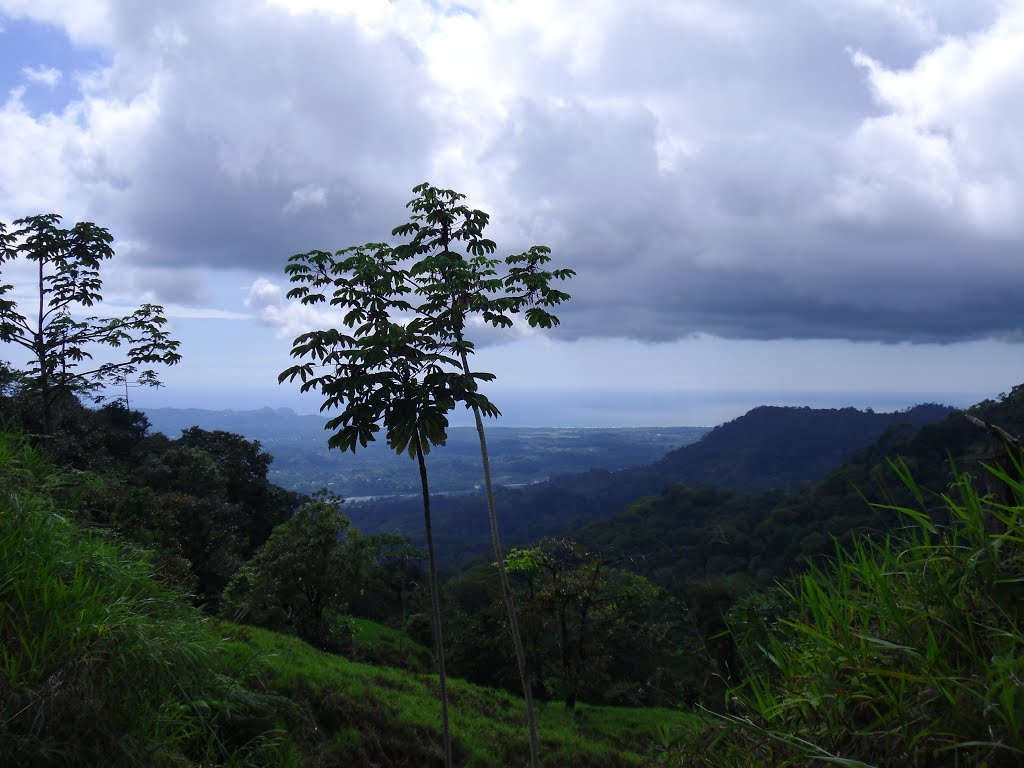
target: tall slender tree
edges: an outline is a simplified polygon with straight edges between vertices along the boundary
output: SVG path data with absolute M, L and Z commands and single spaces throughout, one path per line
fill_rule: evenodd
M 551 328 L 560 322 L 549 310 L 570 297 L 553 287 L 552 282 L 567 280 L 576 273 L 568 269 L 548 270 L 550 248 L 535 245 L 524 253 L 507 257 L 503 262 L 491 257 L 497 245 L 483 235 L 490 215 L 464 205 L 465 196 L 452 190 L 435 188 L 425 183 L 412 189 L 418 196 L 407 204 L 411 211 L 410 222 L 393 230 L 393 234 L 411 239 L 395 250 L 415 264 L 409 270 L 422 301 L 417 310 L 426 320 L 430 333 L 458 358 L 464 374 L 470 372 L 468 357 L 475 345 L 465 336 L 469 319 L 476 315 L 496 327 L 508 328 L 514 324 L 513 315 L 522 313 L 532 327 Z M 532 766 L 539 766 L 539 748 L 528 661 L 522 643 L 512 590 L 509 584 L 497 519 L 483 411 L 470 403 L 473 411 L 480 447 L 492 544 L 526 705 Z
M 436 558 L 433 544 L 429 486 L 425 455 L 433 445 L 443 445 L 447 439 L 448 413 L 460 402 L 491 416 L 498 411 L 477 389 L 477 381 L 494 378 L 491 374 L 471 372 L 445 353 L 445 346 L 429 333 L 427 319 L 417 315 L 408 299 L 413 290 L 409 272 L 401 268 L 402 254 L 382 243 L 373 243 L 332 253 L 317 251 L 292 256 L 286 269 L 295 286 L 287 296 L 310 306 L 326 302 L 345 310 L 343 323 L 352 334 L 333 329 L 313 331 L 298 336 L 293 344 L 292 357 L 309 359 L 282 372 L 279 381 L 300 379 L 302 391 L 316 391 L 324 396 L 321 411 L 342 410 L 325 425 L 333 434 L 328 441 L 329 446 L 354 451 L 371 443 L 383 426 L 387 444 L 398 453 L 407 453 L 416 460 L 420 474 L 433 620 L 434 645 L 439 679 L 445 766 L 452 766 L 452 757 Z
M 551 285 L 574 275 L 572 269 L 547 270 L 550 250 L 540 245 L 501 261 L 491 257 L 497 245 L 482 235 L 490 216 L 463 204 L 464 195 L 424 183 L 414 188 L 410 221 L 394 229 L 391 235 L 409 239 L 396 247 L 381 242 L 345 249 L 334 254 L 318 251 L 293 257 L 287 269 L 293 282 L 301 284 L 288 295 L 310 305 L 327 301 L 324 289 L 334 288 L 330 304 L 346 308 L 345 326 L 357 329 L 352 337 L 333 331 L 320 331 L 297 338 L 292 356 L 312 356 L 319 366 L 334 366 L 329 382 L 309 364 L 284 371 L 282 378 L 303 378 L 303 389 L 321 389 L 326 396 L 323 410 L 344 405 L 346 411 L 327 425 L 337 431 L 328 444 L 352 450 L 372 439 L 378 421 L 398 412 L 391 407 L 354 408 L 366 392 L 351 384 L 372 373 L 379 385 L 389 374 L 388 396 L 428 406 L 426 424 L 434 431 L 418 432 L 407 415 L 402 426 L 389 427 L 388 442 L 397 451 L 407 450 L 417 459 L 421 471 L 429 561 L 433 580 L 433 559 L 426 471 L 422 453 L 414 445 L 444 444 L 447 412 L 459 401 L 473 411 L 480 444 L 489 521 L 495 557 L 526 704 L 532 766 L 539 766 L 539 748 L 529 669 L 520 634 L 499 533 L 483 418 L 501 414 L 477 389 L 477 382 L 492 380 L 493 375 L 473 372 L 468 361 L 475 345 L 466 336 L 467 325 L 474 315 L 497 327 L 511 328 L 518 313 L 533 327 L 552 328 L 560 321 L 548 310 L 570 297 Z M 412 395 L 411 382 L 425 386 L 428 381 L 445 388 L 441 399 Z M 378 349 L 358 368 L 352 365 L 357 349 Z M 435 645 L 440 641 L 439 614 L 435 610 Z M 390 350 L 404 348 L 398 358 L 378 348 L 383 344 Z M 406 380 L 401 379 L 402 366 L 410 366 Z M 430 377 L 421 374 L 423 364 L 429 368 Z M 372 358 L 375 369 L 365 365 Z

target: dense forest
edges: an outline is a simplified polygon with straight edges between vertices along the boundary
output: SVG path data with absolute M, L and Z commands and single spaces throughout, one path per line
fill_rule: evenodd
M 191 426 L 172 439 L 121 400 L 101 402 L 112 386 L 157 380 L 142 365 L 178 362 L 159 307 L 148 305 L 126 318 L 74 320 L 71 306 L 100 301 L 98 270 L 110 237 L 92 224 L 61 231 L 56 216 L 23 220 L 22 238 L 4 236 L 1 263 L 27 252 L 39 262 L 40 314 L 36 325 L 0 292 L 1 337 L 35 352 L 29 366 L 0 369 L 0 765 L 471 766 L 541 764 L 555 766 L 702 765 L 1015 766 L 1024 759 L 1024 450 L 1024 386 L 961 412 L 930 404 L 895 413 L 761 407 L 644 467 L 564 475 L 540 486 L 492 493 L 482 417 L 498 415 L 468 363 L 466 312 L 479 311 L 497 326 L 520 311 L 541 329 L 558 322 L 547 310 L 563 300 L 540 247 L 505 262 L 443 258 L 456 234 L 486 255 L 485 215 L 459 207 L 457 195 L 423 186 L 414 205 L 411 252 L 440 256 L 419 271 L 400 268 L 409 251 L 375 244 L 348 250 L 343 270 L 323 251 L 299 255 L 290 262 L 300 298 L 316 303 L 329 288 L 354 298 L 354 338 L 329 329 L 296 338 L 296 355 L 333 358 L 326 369 L 301 361 L 281 375 L 318 388 L 343 413 L 328 423 L 331 446 L 356 452 L 380 435 L 396 452 L 416 461 L 421 481 L 424 537 L 406 527 L 401 509 L 373 530 L 335 493 L 287 491 L 269 480 L 273 458 L 259 442 L 234 433 Z M 440 503 L 429 491 L 426 453 L 445 450 L 448 412 L 458 403 L 474 411 L 487 494 Z M 128 348 L 124 361 L 90 364 L 89 343 Z M 390 313 L 409 310 L 411 293 L 423 297 L 416 319 L 398 324 Z M 495 507 L 501 509 L 509 549 L 499 546 Z M 426 226 L 441 210 L 444 226 Z
M 1002 457 L 988 432 L 956 413 L 920 429 L 896 425 L 807 490 L 746 493 L 712 486 L 675 484 L 601 520 L 511 550 L 508 564 L 521 609 L 521 631 L 534 663 L 549 763 L 570 764 L 566 728 L 590 744 L 577 765 L 728 760 L 735 749 L 772 761 L 814 758 L 813 750 L 764 729 L 825 729 L 813 749 L 842 748 L 865 764 L 888 765 L 881 743 L 858 753 L 853 727 L 890 731 L 900 714 L 882 709 L 886 696 L 928 700 L 929 718 L 972 717 L 963 725 L 996 732 L 981 746 L 962 747 L 961 764 L 1015 765 L 1021 702 L 1014 639 L 1020 631 L 1019 507 L 1001 504 L 983 482 L 985 461 L 999 474 Z M 344 689 L 383 673 L 423 675 L 430 666 L 430 633 L 421 551 L 398 535 L 361 533 L 339 512 L 338 499 L 304 497 L 266 482 L 271 457 L 241 435 L 192 428 L 175 440 L 150 432 L 144 416 L 115 403 L 95 410 L 69 398 L 55 411 L 52 435 L 41 439 L 27 398 L 8 375 L 3 397 L 4 583 L 3 643 L 6 671 L 0 749 L 8 764 L 98 764 L 99 755 L 127 764 L 155 749 L 164 759 L 262 764 L 423 764 L 439 758 L 424 736 L 395 702 L 358 705 Z M 468 564 L 445 579 L 444 606 L 451 675 L 479 685 L 515 691 L 515 667 L 500 638 L 507 631 L 491 566 Z M 872 722 L 850 721 L 849 703 L 778 702 L 773 709 L 751 709 L 765 696 L 779 697 L 785 673 L 806 679 L 815 654 L 838 653 L 832 642 L 816 648 L 816 622 L 839 620 L 830 610 L 867 623 L 874 633 L 845 664 L 860 663 L 876 677 L 858 697 L 871 702 Z M 455 728 L 459 759 L 470 765 L 510 761 L 520 737 L 487 721 L 481 747 Z M 1024 425 L 1024 388 L 969 410 L 977 418 L 1015 432 Z M 330 667 L 334 680 L 303 666 L 305 651 L 238 622 L 294 636 L 358 667 Z M 921 743 L 931 750 L 956 748 L 949 721 L 936 719 Z M 903 572 L 903 587 L 882 576 L 888 557 L 907 565 L 908 550 L 921 562 L 921 573 Z M 948 626 L 966 600 L 978 610 L 978 626 Z M 911 590 L 911 603 L 873 603 L 881 588 Z M 486 713 L 495 708 L 470 687 L 459 699 Z M 113 676 L 137 681 L 138 700 L 109 683 Z M 919 648 L 905 635 L 921 622 L 930 647 Z M 913 476 L 946 495 L 929 495 L 902 481 Z M 918 689 L 928 687 L 949 700 L 949 713 Z M 991 477 L 1021 495 L 1016 473 Z M 910 615 L 869 617 L 858 612 L 898 609 Z M 402 706 L 430 709 L 429 692 Z M 639 707 L 631 716 L 592 705 Z M 920 667 L 941 662 L 946 678 Z M 744 709 L 722 708 L 721 701 L 745 701 Z M 586 716 L 560 719 L 567 705 Z M 963 554 L 944 558 L 944 545 Z M 512 712 L 515 699 L 497 699 Z

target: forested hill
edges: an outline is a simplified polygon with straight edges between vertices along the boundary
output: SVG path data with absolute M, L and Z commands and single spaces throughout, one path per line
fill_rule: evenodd
M 907 524 L 909 519 L 885 506 L 874 506 L 867 501 L 940 511 L 945 505 L 939 495 L 948 492 L 954 469 L 982 479 L 989 475 L 980 465 L 998 463 L 1005 453 L 990 433 L 956 411 L 917 430 L 910 424 L 892 424 L 878 439 L 858 451 L 814 486 L 793 493 L 776 490 L 747 493 L 721 488 L 676 485 L 634 503 L 623 511 L 564 534 L 597 552 L 626 559 L 636 571 L 685 599 L 694 621 L 709 638 L 722 632 L 721 618 L 738 598 L 754 589 L 763 589 L 804 567 L 808 559 L 834 556 L 836 545 L 847 546 L 856 534 L 888 532 Z M 1024 434 L 1024 384 L 998 401 L 987 400 L 970 408 L 966 413 L 1016 435 Z M 890 462 L 901 462 L 922 491 L 923 505 L 906 487 Z M 706 435 L 705 441 L 719 441 L 734 423 Z M 928 407 L 917 414 L 937 414 L 943 409 Z M 750 416 L 782 415 L 751 412 Z M 934 512 L 936 521 L 943 522 L 941 513 Z M 672 458 L 686 454 L 676 450 Z
M 832 471 L 822 482 L 796 493 L 779 492 L 744 493 L 719 488 L 675 486 L 633 504 L 623 512 L 589 524 L 569 534 L 597 550 L 631 558 L 639 572 L 700 602 L 700 592 L 735 593 L 782 578 L 810 558 L 834 553 L 834 538 L 846 543 L 856 531 L 879 531 L 906 522 L 893 512 L 871 506 L 865 499 L 917 506 L 889 462 L 902 461 L 924 493 L 928 506 L 948 487 L 953 467 L 983 477 L 979 462 L 995 460 L 999 453 L 989 432 L 972 423 L 960 412 L 952 412 L 944 418 L 919 428 L 895 425 Z M 984 401 L 966 412 L 1016 435 L 1024 431 L 1024 387 L 999 401 Z M 914 408 L 918 415 L 939 413 L 942 409 L 932 406 Z M 705 441 L 719 441 L 725 427 L 706 435 Z M 684 454 L 685 450 L 673 452 L 672 459 Z
M 906 411 L 890 413 L 861 412 L 855 409 L 819 409 L 764 406 L 715 429 L 698 442 L 676 450 L 652 465 L 613 472 L 596 470 L 584 473 L 560 476 L 534 487 L 502 490 L 498 499 L 504 535 L 510 546 L 565 532 L 621 512 L 636 501 L 678 483 L 694 486 L 710 485 L 748 490 L 795 487 L 820 482 L 837 465 L 899 423 L 907 426 L 903 431 L 911 434 L 922 425 L 945 418 L 953 409 L 938 405 L 921 405 Z M 481 500 L 474 497 L 440 497 L 435 502 L 435 537 L 441 557 L 451 563 L 487 551 L 489 534 Z M 415 499 L 348 506 L 346 511 L 360 527 L 377 532 L 397 532 L 419 540 L 420 518 Z
M 904 424 L 915 430 L 944 418 L 955 409 L 939 404 L 922 404 L 903 411 L 879 413 L 851 408 L 836 409 L 760 406 L 739 418 L 716 427 L 697 443 L 674 450 L 651 468 L 655 475 L 688 485 L 710 484 L 735 490 L 756 491 L 772 489 L 791 489 L 817 482 L 859 449 L 873 442 L 894 424 Z

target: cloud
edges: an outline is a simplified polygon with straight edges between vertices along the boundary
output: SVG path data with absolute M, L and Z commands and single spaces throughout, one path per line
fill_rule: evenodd
M 92 0 L 67 3 L 0 0 L 0 13 L 62 26 L 73 41 L 105 48 L 104 65 L 81 80 L 76 100 L 59 113 L 33 116 L 13 94 L 0 110 L 0 216 L 48 209 L 103 222 L 121 238 L 145 244 L 128 257 L 138 269 L 247 271 L 253 311 L 288 334 L 326 318 L 297 310 L 252 280 L 279 273 L 289 254 L 384 239 L 407 218 L 408 189 L 425 179 L 468 193 L 471 204 L 489 211 L 500 255 L 547 243 L 558 263 L 577 269 L 558 333 L 567 338 L 616 336 L 664 342 L 702 332 L 732 338 L 843 338 L 861 340 L 939 342 L 1019 335 L 1024 243 L 1024 138 L 1024 3 L 784 0 L 768 6 L 738 2 L 544 2 L 432 3 L 424 0 L 346 5 L 309 0 L 164 4 Z M 198 293 L 197 283 L 166 287 L 169 300 Z
M 113 44 L 112 25 L 110 4 L 104 0 L 0 0 L 0 13 L 12 19 L 26 18 L 40 23 L 52 25 L 63 28 L 71 41 L 77 45 Z
M 276 283 L 264 277 L 258 277 L 250 286 L 244 303 L 246 307 L 256 313 L 262 323 L 277 330 L 275 334 L 277 338 L 294 338 L 304 333 L 325 328 L 340 328 L 343 324 L 344 313 L 323 305 L 308 305 L 295 301 L 289 301 L 286 297 L 286 291 Z
M 52 67 L 24 67 L 22 71 L 27 81 L 30 83 L 43 85 L 50 88 L 54 88 L 61 79 L 62 73 L 60 70 Z
M 311 184 L 293 190 L 288 202 L 283 209 L 285 213 L 294 213 L 306 208 L 312 207 L 323 208 L 327 206 L 327 190 L 322 186 Z
M 157 268 L 137 267 L 129 271 L 129 284 L 132 295 L 145 296 L 147 301 L 168 305 L 172 304 L 197 306 L 209 302 L 209 293 L 204 275 L 200 270 L 185 268 Z M 125 249 L 120 249 L 120 255 L 124 255 Z

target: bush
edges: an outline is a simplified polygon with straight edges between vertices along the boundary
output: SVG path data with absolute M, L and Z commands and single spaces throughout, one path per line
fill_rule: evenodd
M 761 647 L 761 658 L 748 658 L 748 680 L 730 692 L 724 723 L 708 735 L 709 746 L 699 759 L 713 765 L 806 765 L 826 763 L 853 766 L 1017 766 L 1024 760 L 1024 491 L 1018 465 L 1015 477 L 990 467 L 994 476 L 1011 490 L 1016 500 L 1011 506 L 977 492 L 967 476 L 957 476 L 936 515 L 912 509 L 899 509 L 913 524 L 898 536 L 880 541 L 860 537 L 827 568 L 813 567 L 787 592 L 792 611 Z M 896 466 L 923 507 L 925 499 L 902 466 Z M 940 516 L 952 522 L 943 528 L 933 522 Z
M 73 484 L 75 476 L 61 474 L 17 434 L 0 431 L 0 765 L 112 765 L 273 764 L 277 742 L 264 730 L 235 740 L 236 724 L 267 704 L 239 683 L 219 673 L 219 641 L 206 630 L 202 616 L 179 593 L 155 580 L 145 556 L 104 535 L 80 529 L 65 517 L 50 491 Z
M 276 527 L 265 544 L 235 575 L 223 595 L 222 615 L 232 620 L 296 634 L 300 638 L 324 650 L 341 651 L 351 649 L 352 624 L 345 615 L 346 605 L 344 592 L 350 577 L 350 551 L 344 546 L 350 522 L 331 501 L 319 500 L 302 506 L 290 520 Z

